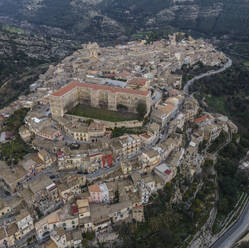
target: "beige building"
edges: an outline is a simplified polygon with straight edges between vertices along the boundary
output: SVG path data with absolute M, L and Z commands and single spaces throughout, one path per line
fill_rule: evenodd
M 35 203 L 36 202 L 40 202 L 40 201 L 45 199 L 46 198 L 50 200 L 51 201 L 53 200 L 57 201 L 58 199 L 58 190 L 56 185 L 49 177 L 45 175 L 42 175 L 37 178 L 36 178 L 28 184 L 28 187 L 33 194 L 33 197 L 29 200 L 31 200 Z
M 151 99 L 151 92 L 146 90 L 136 90 L 125 88 L 121 88 L 104 85 L 90 84 L 82 83 L 75 81 L 70 83 L 56 92 L 50 96 L 50 106 L 52 115 L 56 117 L 61 116 L 61 117 L 68 111 L 80 103 L 88 104 L 94 107 L 106 108 L 110 110 L 117 111 L 117 105 L 121 104 L 127 107 L 129 112 L 136 112 L 136 107 L 138 103 L 142 102 L 146 105 L 147 113 L 150 111 Z
M 43 149 L 39 151 L 37 155 L 38 155 L 39 158 L 45 166 L 45 167 L 49 167 L 50 166 L 56 161 L 56 157 L 53 155 L 47 152 L 47 151 Z
M 79 218 L 81 219 L 86 217 L 90 217 L 90 213 L 89 200 L 87 199 L 81 199 L 76 201 L 79 213 Z
M 21 210 L 20 214 L 16 216 L 16 223 L 18 227 L 19 231 L 21 237 L 23 237 L 33 230 L 34 228 L 33 220 L 31 216 L 27 210 L 23 209 L 24 210 Z
M 113 152 L 114 157 L 116 158 L 120 157 L 123 158 L 127 158 L 136 154 L 141 148 L 141 139 L 136 135 L 124 135 L 120 137 L 119 137 L 116 139 L 114 139 L 111 145 L 111 148 Z
M 54 140 L 61 135 L 60 131 L 51 126 L 47 126 L 43 128 L 36 134 L 42 137 L 50 140 Z
M 132 169 L 132 164 L 128 162 L 130 161 L 122 161 L 121 164 L 122 173 L 126 175 L 127 174 L 131 173 L 133 168 Z
M 11 169 L 10 168 L 4 161 L 0 161 L 0 171 L 1 169 L 0 178 L 0 186 L 2 186 L 8 191 L 15 192 L 19 184 L 20 184 L 25 181 L 25 179 L 27 175 L 27 171 L 22 167 L 18 165 Z
M 86 181 L 86 177 L 83 175 L 73 175 L 66 177 L 62 178 L 61 182 L 58 186 L 59 195 L 65 203 L 66 202 L 72 200 L 75 196 L 81 193 L 81 187 L 83 187 L 85 185 Z
M 19 129 L 19 134 L 24 141 L 26 142 L 30 141 L 31 135 L 32 135 L 28 128 L 23 125 L 23 127 L 22 125 Z
M 152 149 L 149 150 L 144 152 L 140 155 L 140 160 L 142 164 L 144 171 L 151 171 L 155 166 L 159 164 L 161 160 L 161 156 L 160 155 L 156 150 Z
M 63 228 L 64 230 L 71 231 L 77 228 L 79 224 L 79 220 L 78 215 L 73 215 L 71 205 L 65 205 L 65 206 L 41 219 L 35 223 L 35 227 L 37 239 L 41 240 L 54 230 L 58 228 Z
M 11 212 L 11 208 L 7 203 L 6 201 L 2 200 L 0 202 L 0 215 L 1 217 Z
M 6 226 L 0 227 L 0 247 L 11 247 L 15 245 L 15 241 L 20 239 L 21 237 L 19 235 L 17 224 L 13 223 Z
M 78 248 L 82 247 L 81 243 L 82 239 L 82 235 L 80 230 L 75 230 L 68 232 L 65 231 L 64 228 L 58 228 L 58 229 L 52 232 L 50 236 L 51 236 L 51 239 L 56 243 L 56 247 L 61 248 L 66 248 L 71 247 Z
M 82 124 L 75 125 L 77 124 L 72 125 L 67 129 L 70 134 L 75 140 L 82 141 L 89 141 L 88 127 L 85 123 L 85 125 L 81 123 Z

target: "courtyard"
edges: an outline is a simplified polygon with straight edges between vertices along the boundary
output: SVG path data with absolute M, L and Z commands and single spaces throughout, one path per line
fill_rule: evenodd
M 138 115 L 134 113 L 121 111 L 113 111 L 106 109 L 97 108 L 87 105 L 83 104 L 79 104 L 67 113 L 68 114 L 73 115 L 90 118 L 91 119 L 97 119 L 106 121 L 117 122 L 125 121 L 138 120 Z

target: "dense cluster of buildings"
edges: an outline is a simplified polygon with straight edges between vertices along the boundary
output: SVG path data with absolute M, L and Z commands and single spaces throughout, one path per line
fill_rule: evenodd
M 204 144 L 210 145 L 223 131 L 230 135 L 237 132 L 237 127 L 225 116 L 203 112 L 195 99 L 182 92 L 182 77 L 174 73 L 184 64 L 193 65 L 199 62 L 211 66 L 220 65 L 225 62 L 225 56 L 202 40 L 187 39 L 177 42 L 174 34 L 168 41 L 161 41 L 148 45 L 143 42 L 131 42 L 125 45 L 101 48 L 96 43 L 85 45 L 81 49 L 65 59 L 58 66 L 53 66 L 31 86 L 31 93 L 27 96 L 23 96 L 0 112 L 0 128 L 14 111 L 22 107 L 30 108 L 19 131 L 19 136 L 36 150 L 32 153 L 27 155 L 16 164 L 0 161 L 0 193 L 4 195 L 0 202 L 0 247 L 13 247 L 31 242 L 34 247 L 82 247 L 83 233 L 93 232 L 104 242 L 118 237 L 111 227 L 126 221 L 144 222 L 144 207 L 150 203 L 150 197 L 174 179 L 180 168 L 190 180 L 194 174 L 200 170 L 207 153 L 200 148 Z M 137 112 L 137 103 L 143 103 L 146 108 L 146 122 L 126 121 L 111 124 L 107 121 L 78 117 L 66 113 L 79 104 L 118 112 L 121 105 L 128 112 Z M 118 126 L 122 130 L 117 134 Z

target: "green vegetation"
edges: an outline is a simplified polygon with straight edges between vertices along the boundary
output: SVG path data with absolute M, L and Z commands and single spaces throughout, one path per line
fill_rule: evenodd
M 95 237 L 95 232 L 86 232 L 88 233 L 83 233 L 83 238 L 84 238 L 90 241 L 94 239 Z
M 7 25 L 3 25 L 2 29 L 6 31 L 11 33 L 24 34 L 24 30 L 22 29 Z
M 128 128 L 124 127 L 118 128 L 116 126 L 112 132 L 112 138 L 119 137 L 125 134 L 141 134 L 145 132 L 145 131 L 142 127 L 134 128 Z
M 244 147 L 240 144 L 238 144 L 234 141 L 228 145 L 221 150 L 220 155 L 216 164 L 216 168 L 218 175 L 218 180 L 220 192 L 220 198 L 218 206 L 218 210 L 220 214 L 226 215 L 230 212 L 237 201 L 239 195 L 241 191 L 248 191 L 248 187 L 249 183 L 247 175 L 238 169 L 238 165 L 240 160 L 244 155 Z
M 242 241 L 238 247 L 239 248 L 249 248 L 249 241 L 243 241 L 243 243 Z
M 249 71 L 247 67 L 240 65 L 242 64 L 235 63 L 232 67 L 223 73 L 207 78 L 202 79 L 195 83 L 192 88 L 192 91 L 196 92 L 200 92 L 200 99 L 204 98 L 208 104 L 207 111 L 215 112 L 220 111 L 224 114 L 227 114 L 240 128 L 240 134 L 242 131 L 242 136 L 246 137 L 249 139 L 248 135 L 249 127 L 249 101 L 248 97 L 249 93 L 249 86 L 248 82 L 249 78 Z
M 225 219 L 229 212 L 233 209 L 239 198 L 242 192 L 248 192 L 249 181 L 248 180 L 248 176 L 238 168 L 239 162 L 245 155 L 249 148 L 249 102 L 248 98 L 249 92 L 249 86 L 248 82 L 249 78 L 249 69 L 235 59 L 232 67 L 223 73 L 207 78 L 201 80 L 195 83 L 191 91 L 200 92 L 196 93 L 201 102 L 203 98 L 208 105 L 207 111 L 215 112 L 219 111 L 221 113 L 229 116 L 239 127 L 240 142 L 234 135 L 232 142 L 223 148 L 219 153 L 218 160 L 215 166 L 217 171 L 218 178 L 219 192 L 218 212 L 215 224 L 214 225 L 214 231 L 219 230 L 221 221 Z M 222 141 L 216 140 L 209 150 L 214 152 Z
M 213 66 L 205 66 L 202 62 L 198 62 L 191 66 L 191 67 L 185 64 L 183 65 L 181 69 L 176 71 L 175 73 L 183 76 L 183 86 L 190 80 L 195 77 L 195 76 L 200 75 L 207 72 L 212 70 L 216 70 L 217 68 L 216 66 L 212 67 Z
M 205 99 L 205 100 L 209 107 L 213 108 L 211 109 L 216 109 L 217 112 L 222 114 L 226 114 L 228 113 L 227 108 L 227 104 L 224 98 L 224 96 L 214 97 L 216 96 L 207 96 Z
M 86 232 L 88 233 L 83 233 L 82 236 L 82 244 L 83 248 L 89 248 L 91 247 L 88 243 L 94 240 L 95 236 L 95 232 Z
M 222 147 L 222 145 L 223 145 L 227 142 L 228 134 L 226 132 L 222 131 L 219 136 L 219 137 L 215 139 L 209 147 L 208 150 L 209 153 L 214 153 L 218 151 L 218 149 Z
M 81 104 L 79 105 L 78 105 L 70 111 L 69 110 L 68 114 L 73 115 L 90 118 L 94 119 L 98 119 L 106 121 L 115 122 L 128 121 L 133 120 L 137 120 L 138 118 L 138 116 L 136 114 L 127 112 L 121 112 L 113 111 L 105 109 L 96 108 L 88 105 Z
M 138 117 L 140 121 L 143 120 L 143 119 L 145 115 L 147 110 L 146 109 L 146 105 L 142 102 L 141 102 L 137 104 L 136 108 L 137 114 L 138 112 Z
M 19 129 L 23 124 L 24 117 L 25 117 L 28 111 L 28 109 L 21 109 L 17 111 L 11 116 L 6 120 L 5 125 L 3 130 L 13 132 L 13 136 L 10 141 L 6 143 L 0 144 L 0 160 L 4 160 L 9 164 L 13 163 L 16 164 L 27 154 L 31 152 L 32 152 L 32 148 L 23 141 L 19 135 L 18 131 Z
M 249 67 L 249 61 L 244 62 L 244 65 L 248 67 Z
M 217 1 L 213 0 L 195 0 L 191 3 L 185 1 L 180 3 L 169 0 L 154 0 L 152 4 L 150 0 L 142 0 L 138 1 L 134 0 L 104 0 L 97 4 L 85 1 L 55 0 L 43 0 L 42 4 L 31 14 L 27 11 L 27 6 L 31 2 L 13 1 L 3 1 L 1 4 L 0 15 L 21 21 L 26 21 L 39 27 L 39 25 L 45 25 L 51 28 L 58 27 L 65 31 L 75 38 L 85 40 L 89 40 L 114 41 L 117 36 L 121 37 L 123 35 L 132 38 L 144 39 L 144 37 L 148 37 L 150 41 L 157 39 L 157 33 L 175 29 L 182 30 L 191 30 L 192 33 L 204 37 L 212 36 L 220 37 L 226 34 L 238 40 L 248 39 L 249 34 L 248 27 L 248 20 L 249 4 L 242 0 L 219 0 L 217 9 Z M 118 25 L 116 35 L 112 28 L 116 26 L 103 25 L 106 19 L 105 16 L 115 21 Z M 212 11 L 219 11 L 217 16 L 212 15 Z M 199 18 L 187 18 L 196 14 Z M 92 16 L 90 11 L 95 11 L 96 15 Z M 198 6 L 198 12 L 193 6 Z M 202 15 L 203 11 L 207 14 Z
M 126 29 L 127 35 L 134 33 L 138 30 L 146 30 L 146 27 L 152 30 L 160 30 L 165 28 L 171 26 L 180 30 L 192 30 L 193 33 L 199 36 L 221 36 L 225 34 L 233 37 L 238 40 L 248 39 L 249 35 L 247 18 L 249 10 L 249 5 L 241 0 L 231 1 L 233 0 L 220 0 L 219 3 L 222 6 L 217 17 L 207 12 L 207 15 L 201 15 L 202 11 L 209 9 L 209 11 L 217 10 L 217 1 L 213 0 L 194 0 L 193 3 L 185 2 L 177 3 L 179 2 L 173 3 L 169 0 L 155 0 L 152 5 L 150 0 L 142 0 L 138 1 L 132 0 L 116 0 L 114 5 L 112 0 L 104 0 L 100 5 L 103 13 L 116 20 L 117 22 L 122 24 Z M 199 13 L 197 13 L 198 18 L 194 19 L 187 19 L 187 16 L 196 14 L 195 9 L 191 10 L 193 5 L 198 6 Z M 151 22 L 148 26 L 148 20 L 152 19 L 153 17 L 156 22 Z M 169 12 L 163 11 L 168 9 Z
M 28 32 L 23 34 L 18 28 L 15 29 L 10 26 L 0 24 L 0 42 L 0 46 L 2 51 L 0 58 L 0 108 L 2 108 L 15 100 L 21 94 L 29 94 L 29 85 L 33 83 L 38 79 L 39 75 L 45 73 L 51 63 L 55 62 L 68 53 L 70 53 L 78 46 L 76 41 L 72 41 L 69 46 L 67 41 L 65 41 L 60 38 L 56 37 L 51 38 L 49 35 L 45 37 L 38 31 L 35 36 L 34 36 Z M 0 13 L 4 7 L 5 6 L 1 6 Z
M 113 203 L 119 203 L 119 191 L 117 190 L 116 189 L 114 198 Z
M 26 41 L 27 37 L 16 33 L 9 33 L 6 31 L 2 32 L 0 26 L 0 36 L 4 36 L 7 40 L 5 41 L 3 49 L 9 51 L 1 55 L 0 60 L 0 108 L 5 106 L 17 98 L 21 93 L 26 95 L 29 91 L 29 85 L 35 82 L 39 75 L 43 73 L 47 70 L 48 66 L 47 61 L 30 56 L 25 52 L 25 48 L 24 44 L 18 44 L 19 39 Z M 31 42 L 30 40 L 26 42 Z M 26 49 L 28 50 L 28 46 Z
M 18 133 L 18 129 L 24 124 L 24 119 L 29 110 L 30 109 L 23 108 L 18 110 L 12 115 L 4 122 L 4 126 L 3 130 L 6 131 L 14 131 L 14 134 L 16 134 Z
M 212 163 L 199 178 L 196 176 L 192 185 L 185 177 L 185 181 L 178 173 L 171 183 L 166 184 L 163 190 L 159 190 L 157 194 L 153 195 L 151 199 L 151 203 L 145 207 L 145 223 L 137 223 L 135 222 L 118 227 L 118 231 L 122 240 L 125 240 L 122 247 L 153 248 L 151 247 L 174 248 L 183 245 L 185 240 L 196 233 L 206 221 L 209 215 L 210 210 L 214 206 L 215 198 L 214 192 L 215 186 L 213 177 L 211 171 Z M 174 204 L 171 203 L 171 199 L 175 194 L 175 185 L 179 185 L 181 193 L 182 191 L 184 200 Z

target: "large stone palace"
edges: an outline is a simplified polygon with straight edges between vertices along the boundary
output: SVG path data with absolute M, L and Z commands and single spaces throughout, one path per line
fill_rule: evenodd
M 137 90 L 126 88 L 122 88 L 105 85 L 101 85 L 85 83 L 81 83 L 77 81 L 73 81 L 57 91 L 50 95 L 50 106 L 52 115 L 56 117 L 60 116 L 61 117 L 67 112 L 77 105 L 80 104 L 86 104 L 94 107 L 103 108 L 115 111 L 119 110 L 118 109 L 118 105 L 126 106 L 129 112 L 136 112 L 136 108 L 137 104 L 141 102 L 146 105 L 147 113 L 149 113 L 151 104 L 151 92 L 146 90 Z

